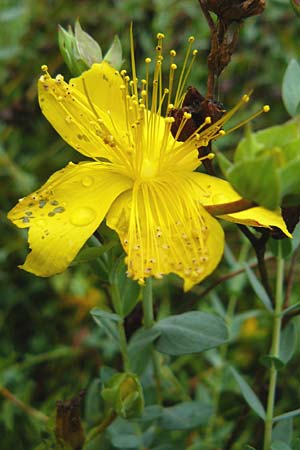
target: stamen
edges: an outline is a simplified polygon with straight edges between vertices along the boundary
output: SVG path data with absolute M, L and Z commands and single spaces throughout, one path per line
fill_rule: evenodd
M 133 87 L 134 93 L 138 98 L 137 80 L 135 59 L 134 48 L 133 28 L 133 24 L 131 22 L 130 31 L 130 40 L 131 58 L 132 71 Z

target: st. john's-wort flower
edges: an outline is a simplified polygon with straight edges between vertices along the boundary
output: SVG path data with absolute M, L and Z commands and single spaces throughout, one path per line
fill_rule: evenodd
M 223 253 L 224 237 L 222 228 L 216 219 L 205 210 L 205 205 L 216 205 L 236 201 L 241 198 L 226 181 L 195 171 L 201 163 L 198 157 L 198 148 L 223 135 L 223 125 L 249 97 L 245 95 L 239 104 L 214 124 L 208 119 L 184 142 L 179 142 L 177 138 L 191 115 L 186 112 L 174 138 L 170 131 L 174 119 L 169 111 L 181 106 L 187 78 L 197 52 L 191 48 L 194 39 L 190 38 L 184 65 L 175 90 L 176 51 L 170 50 L 168 85 L 164 88 L 162 78 L 162 48 L 163 34 L 159 33 L 152 76 L 150 58 L 146 58 L 146 79 L 137 80 L 132 41 L 132 80 L 125 70 L 117 71 L 106 62 L 95 64 L 80 76 L 66 83 L 62 75 L 51 78 L 46 65 L 42 67 L 44 73 L 38 81 L 39 99 L 42 112 L 65 141 L 91 160 L 75 164 L 71 162 L 63 169 L 53 174 L 41 188 L 21 200 L 7 215 L 19 228 L 30 228 L 28 237 L 31 250 L 21 268 L 40 276 L 49 276 L 64 271 L 87 240 L 106 217 L 107 226 L 117 232 L 127 256 L 128 276 L 142 283 L 145 277 L 153 276 L 159 278 L 171 272 L 183 278 L 185 291 L 210 274 L 218 264 Z M 288 234 L 280 212 L 269 211 L 259 206 L 222 217 L 242 224 L 266 227 L 276 226 Z

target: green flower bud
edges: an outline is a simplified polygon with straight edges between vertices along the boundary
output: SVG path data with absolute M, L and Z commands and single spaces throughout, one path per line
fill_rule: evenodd
M 113 376 L 102 390 L 102 394 L 106 407 L 116 412 L 120 416 L 125 419 L 128 419 L 141 416 L 144 408 L 144 398 L 142 388 L 139 379 L 135 374 L 129 373 L 121 373 Z
M 300 0 L 290 0 L 290 2 L 296 14 L 300 17 Z
M 122 54 L 122 48 L 121 43 L 117 35 L 114 38 L 112 43 L 109 49 L 105 55 L 104 58 L 105 62 L 106 61 L 117 70 L 121 70 L 120 69 L 123 63 Z
M 88 34 L 82 30 L 79 21 L 75 22 L 74 33 L 71 27 L 69 27 L 67 32 L 63 27 L 59 26 L 58 33 L 58 41 L 60 50 L 64 60 L 73 76 L 78 76 L 85 70 L 91 67 L 93 63 L 100 62 L 102 61 L 102 51 L 98 43 Z

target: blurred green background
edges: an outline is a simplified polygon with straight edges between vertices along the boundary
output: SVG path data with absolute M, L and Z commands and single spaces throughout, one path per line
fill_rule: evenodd
M 67 27 L 79 18 L 83 29 L 93 36 L 106 52 L 115 34 L 119 35 L 124 51 L 124 67 L 129 68 L 129 26 L 133 22 L 139 73 L 143 70 L 143 58 L 153 53 L 156 33 L 160 31 L 166 34 L 166 46 L 177 50 L 178 60 L 184 56 L 187 37 L 194 34 L 199 54 L 190 82 L 204 93 L 207 73 L 206 61 L 209 45 L 208 27 L 201 14 L 197 0 L 141 0 L 33 1 L 0 0 L 0 130 L 1 134 L 0 149 L 1 240 L 0 257 L 0 311 L 1 343 L 0 358 L 1 384 L 25 402 L 53 417 L 55 409 L 55 400 L 68 398 L 84 388 L 92 389 L 101 366 L 107 364 L 120 368 L 120 359 L 113 344 L 92 321 L 88 311 L 93 306 L 106 304 L 107 299 L 95 272 L 88 266 L 74 266 L 64 274 L 48 279 L 39 279 L 16 268 L 23 261 L 27 252 L 26 230 L 19 230 L 7 221 L 6 213 L 19 199 L 44 182 L 48 176 L 71 160 L 77 161 L 81 159 L 55 132 L 40 113 L 36 95 L 36 84 L 42 64 L 48 64 L 51 74 L 62 73 L 68 80 L 69 74 L 58 51 L 57 36 L 57 24 Z M 254 87 L 253 101 L 246 114 L 266 103 L 271 104 L 271 112 L 255 120 L 252 126 L 256 129 L 286 121 L 288 117 L 281 100 L 281 84 L 284 71 L 291 58 L 299 59 L 300 18 L 295 16 L 287 0 L 269 0 L 264 15 L 247 20 L 241 32 L 239 43 L 230 65 L 221 78 L 220 99 L 227 108 L 233 107 L 238 98 L 250 89 Z M 4 398 L 0 398 L 0 426 L 1 446 L 3 450 L 29 450 L 39 443 L 41 426 L 39 422 Z M 259 322 L 251 321 L 243 338 L 231 348 L 232 357 L 239 366 L 254 375 L 260 354 L 267 351 L 269 343 L 265 341 L 265 325 L 259 328 Z M 200 288 L 185 296 L 174 281 L 171 286 L 164 282 L 156 290 L 161 299 L 160 308 L 175 313 L 196 305 Z M 191 392 L 200 379 L 209 387 L 212 375 L 209 357 L 196 360 L 187 357 L 184 364 L 177 364 L 176 373 Z M 237 291 L 243 292 L 243 300 L 239 307 L 241 312 L 257 306 L 246 283 L 240 277 Z M 241 406 L 243 401 L 234 394 L 224 399 L 225 421 L 233 420 L 232 398 L 235 402 L 235 413 Z M 293 375 L 285 385 L 286 403 L 298 396 L 297 376 Z M 215 274 L 203 284 L 204 288 L 232 267 L 228 256 Z M 234 284 L 227 283 L 221 292 L 213 294 L 226 304 Z M 91 398 L 85 402 L 85 419 L 89 422 L 97 405 Z M 241 238 L 229 226 L 228 233 L 232 249 L 241 244 Z M 207 296 L 202 302 L 201 308 L 207 309 L 216 298 Z M 222 144 L 226 149 L 233 145 L 238 135 Z

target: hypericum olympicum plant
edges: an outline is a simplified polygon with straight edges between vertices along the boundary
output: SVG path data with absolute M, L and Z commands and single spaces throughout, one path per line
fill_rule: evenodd
M 208 117 L 188 139 L 181 143 L 177 139 L 186 123 L 191 119 L 191 114 L 186 112 L 175 136 L 170 131 L 173 122 L 172 109 L 181 107 L 187 79 L 197 52 L 192 49 L 194 38 L 190 38 L 184 65 L 175 90 L 176 51 L 170 50 L 168 85 L 163 86 L 162 65 L 165 61 L 162 52 L 163 34 L 159 33 L 153 70 L 150 57 L 145 59 L 146 71 L 145 79 L 139 80 L 136 75 L 133 40 L 131 36 L 132 78 L 123 69 L 120 73 L 104 61 L 66 83 L 62 75 L 51 78 L 47 66 L 41 66 L 44 73 L 38 81 L 39 99 L 42 112 L 65 141 L 90 160 L 76 164 L 70 163 L 63 169 L 55 173 L 39 190 L 19 201 L 9 214 L 9 218 L 20 228 L 29 228 L 29 242 L 31 250 L 22 268 L 39 276 L 50 276 L 65 270 L 83 245 L 105 218 L 108 226 L 117 232 L 127 256 L 128 276 L 142 283 L 147 276 L 159 278 L 171 272 L 183 278 L 185 291 L 210 274 L 220 261 L 224 246 L 223 230 L 217 220 L 206 211 L 205 206 L 237 201 L 241 198 L 225 180 L 194 171 L 202 164 L 198 157 L 198 148 L 224 135 L 223 125 L 249 97 L 245 96 L 235 108 L 213 124 Z M 244 224 L 265 227 L 275 226 L 288 233 L 280 212 L 273 212 L 260 207 L 221 217 Z

